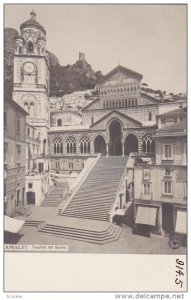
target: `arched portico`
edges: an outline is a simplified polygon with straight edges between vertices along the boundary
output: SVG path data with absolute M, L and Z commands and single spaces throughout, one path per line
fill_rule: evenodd
M 104 156 L 105 154 L 106 156 L 106 143 L 104 138 L 100 135 L 98 135 L 94 140 L 94 149 L 95 153 L 102 153 L 100 154 Z
M 121 126 L 120 122 L 118 120 L 114 120 L 110 123 L 109 128 L 109 138 L 110 142 L 109 155 L 117 156 L 121 156 L 122 154 L 122 147 L 121 136 L 122 138 Z
M 130 135 L 129 133 L 125 139 L 124 146 L 124 153 L 125 155 L 129 155 L 131 151 L 132 152 L 138 152 L 138 140 L 135 134 L 130 133 Z

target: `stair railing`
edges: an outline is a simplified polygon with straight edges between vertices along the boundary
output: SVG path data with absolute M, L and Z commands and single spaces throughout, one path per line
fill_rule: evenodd
M 113 223 L 112 222 L 112 221 L 114 214 L 115 208 L 119 200 L 118 196 L 119 198 L 120 191 L 123 184 L 123 182 L 125 178 L 127 175 L 127 166 L 129 158 L 128 158 L 123 171 L 118 187 L 115 195 L 115 200 L 110 209 L 108 214 L 108 218 L 109 222 Z
M 99 159 L 101 155 L 100 153 L 95 159 L 91 166 L 88 170 L 88 171 L 84 173 L 82 177 L 76 186 L 74 190 L 70 196 L 69 196 L 68 200 L 66 200 L 63 206 L 61 206 L 62 204 L 58 207 L 59 209 L 59 213 L 60 215 L 62 211 L 64 211 L 69 204 L 72 199 L 75 195 L 81 186 L 82 184 L 85 180 L 95 165 Z

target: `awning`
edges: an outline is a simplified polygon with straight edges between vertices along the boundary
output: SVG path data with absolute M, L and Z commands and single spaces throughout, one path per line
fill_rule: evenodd
M 20 220 L 16 219 L 6 216 L 4 216 L 4 230 L 8 232 L 14 233 L 18 233 L 21 229 L 23 226 L 25 222 L 24 220 Z
M 186 222 L 187 218 L 187 213 L 186 211 L 178 210 L 177 211 L 177 216 L 176 221 L 175 232 L 185 234 L 187 233 L 187 226 Z
M 155 226 L 156 220 L 157 207 L 140 206 L 138 206 L 136 218 L 135 224 L 136 223 L 150 225 Z

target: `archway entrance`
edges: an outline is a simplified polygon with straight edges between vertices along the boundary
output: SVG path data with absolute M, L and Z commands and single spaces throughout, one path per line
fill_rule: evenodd
M 122 156 L 122 151 L 121 134 L 121 126 L 119 122 L 115 120 L 110 124 L 109 128 L 110 144 L 110 155 Z
M 106 155 L 106 144 L 104 138 L 100 135 L 99 135 L 95 138 L 94 143 L 94 149 L 95 153 L 101 153 L 101 155 Z
M 137 137 L 133 134 L 129 134 L 126 138 L 125 140 L 124 147 L 124 153 L 125 155 L 129 155 L 131 151 L 132 152 L 138 152 L 138 141 Z

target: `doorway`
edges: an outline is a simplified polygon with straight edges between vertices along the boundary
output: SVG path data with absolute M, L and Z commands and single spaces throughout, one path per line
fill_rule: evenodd
M 35 192 L 27 192 L 27 204 L 35 204 Z
M 124 153 L 125 155 L 129 155 L 132 152 L 138 152 L 138 141 L 137 137 L 133 134 L 129 134 L 126 138 L 125 140 L 124 147 Z
M 110 145 L 110 151 L 109 151 L 111 156 L 120 156 L 122 155 L 122 151 L 121 134 L 121 126 L 119 122 L 115 120 L 113 121 L 112 121 L 109 127 Z
M 173 231 L 173 207 L 172 205 L 167 203 L 163 203 L 162 206 L 162 228 L 165 234 L 171 234 Z

